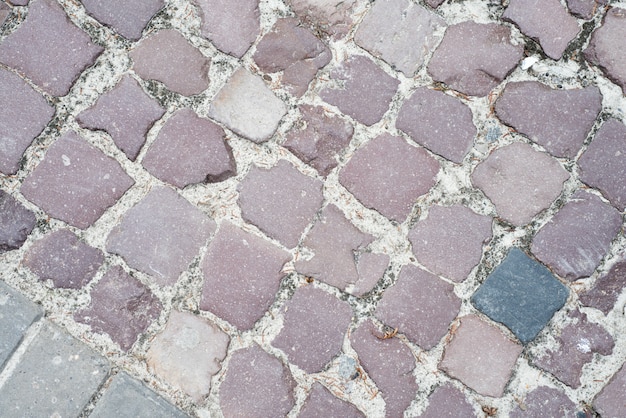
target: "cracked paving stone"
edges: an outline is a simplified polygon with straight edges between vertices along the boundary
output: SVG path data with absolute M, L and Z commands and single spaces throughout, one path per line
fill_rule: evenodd
M 443 418 L 447 417 L 454 418 L 459 418 L 470 417 L 475 415 L 473 407 L 467 400 L 463 393 L 452 385 L 448 383 L 438 387 L 428 398 L 428 408 L 419 416 L 422 418 Z
M 344 37 L 351 29 L 354 21 L 353 14 L 356 8 L 362 4 L 363 0 L 287 0 L 286 2 L 301 20 L 304 25 L 309 26 L 320 36 L 331 37 L 338 39 Z
M 0 254 L 20 248 L 24 243 L 36 224 L 36 218 L 33 212 L 29 210 L 20 203 L 13 197 L 0 189 Z
M 626 94 L 626 54 L 623 47 L 623 41 L 626 37 L 626 10 L 619 8 L 611 8 L 605 15 L 602 26 L 595 30 L 592 36 L 588 47 L 584 51 L 584 55 L 587 60 L 596 65 L 614 82 L 620 86 Z
M 623 365 L 619 371 L 615 374 L 607 386 L 604 387 L 593 403 L 596 410 L 603 418 L 619 418 L 625 409 L 626 405 L 626 366 Z
M 540 418 L 549 416 L 556 417 L 578 417 L 576 405 L 562 392 L 556 389 L 543 386 L 534 390 L 524 398 L 521 401 L 511 412 L 510 418 Z
M 128 39 L 137 41 L 141 36 L 143 29 L 150 20 L 164 5 L 164 0 L 145 0 L 134 2 L 130 2 L 126 0 L 108 0 L 104 2 L 97 0 L 81 0 L 87 12 L 100 22 L 111 27 L 117 32 Z
M 609 271 L 598 278 L 593 288 L 579 295 L 579 299 L 585 306 L 589 306 L 601 310 L 606 316 L 612 310 L 622 292 L 626 287 L 626 260 L 622 259 L 613 266 Z
M 327 389 L 319 383 L 314 383 L 308 398 L 307 398 L 298 417 L 301 418 L 316 418 L 320 416 L 328 416 L 350 418 L 357 418 L 366 416 L 353 405 L 336 397 Z

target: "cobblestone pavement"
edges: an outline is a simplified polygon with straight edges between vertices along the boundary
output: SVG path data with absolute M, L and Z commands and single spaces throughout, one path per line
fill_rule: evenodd
M 626 238 L 623 225 L 626 206 L 626 3 L 603 0 L 484 1 L 474 0 L 141 0 L 7 0 L 0 2 L 0 248 L 0 413 L 3 417 L 136 416 L 369 416 L 626 417 Z

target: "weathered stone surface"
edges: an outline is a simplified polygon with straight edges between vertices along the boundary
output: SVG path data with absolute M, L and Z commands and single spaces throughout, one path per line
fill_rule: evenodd
M 54 142 L 47 151 L 44 159 L 25 180 L 21 187 L 21 192 L 26 198 L 46 211 L 49 215 L 83 230 L 92 224 L 135 183 L 123 170 L 117 162 L 89 144 L 72 131 L 68 131 Z
M 473 184 L 481 189 L 495 205 L 499 216 L 511 223 L 518 226 L 526 224 L 539 212 L 549 207 L 561 192 L 564 183 L 569 176 L 568 172 L 554 159 L 548 155 L 534 150 L 530 145 L 522 143 L 514 143 L 495 151 L 484 161 L 476 167 L 471 176 Z
M 442 418 L 446 417 L 453 418 L 463 418 L 476 415 L 473 408 L 468 402 L 463 393 L 450 384 L 446 384 L 438 387 L 428 398 L 428 408 L 419 416 L 422 418 Z
M 612 267 L 609 272 L 598 278 L 593 288 L 587 292 L 580 295 L 579 299 L 584 305 L 593 307 L 600 310 L 606 315 L 611 311 L 624 288 L 626 288 L 626 260 L 621 260 Z
M 365 415 L 358 410 L 355 406 L 338 398 L 333 395 L 323 386 L 319 383 L 314 383 L 309 396 L 305 402 L 298 417 L 303 418 L 315 418 L 321 415 L 326 416 L 332 416 L 350 418 L 364 417 Z
M 432 7 L 432 8 L 436 8 L 444 2 L 444 0 L 425 0 L 425 3 Z
M 610 79 L 622 87 L 622 89 L 626 94 L 626 55 L 623 48 L 623 41 L 626 37 L 626 10 L 619 8 L 611 8 L 605 16 L 602 26 L 594 32 L 588 47 L 584 52 L 585 58 L 594 64 L 600 67 Z
M 469 108 L 457 99 L 442 92 L 424 87 L 420 87 L 413 94 L 401 107 L 395 126 L 408 134 L 411 139 L 435 153 L 457 163 L 461 163 L 464 157 L 471 147 L 477 131 L 472 119 L 472 114 Z
M 606 4 L 606 0 L 566 0 L 567 5 L 569 10 L 573 15 L 583 19 L 590 19 L 593 15 L 599 6 Z
M 598 412 L 602 417 L 613 418 L 619 418 L 625 409 L 626 405 L 626 366 L 623 366 L 614 376 L 608 385 L 604 387 L 600 394 L 597 397 L 594 402 L 594 406 Z
M 91 43 L 90 37 L 71 22 L 59 4 L 54 0 L 40 0 L 31 5 L 25 21 L 10 35 L 0 43 L 0 62 L 23 72 L 36 84 L 44 90 L 54 96 L 62 96 L 68 93 L 73 83 L 82 71 L 93 63 L 103 49 Z
M 620 229 L 622 218 L 617 210 L 601 201 L 597 196 L 579 190 L 564 207 L 555 215 L 553 219 L 538 232 L 533 241 L 531 250 L 535 256 L 553 269 L 557 274 L 569 280 L 591 275 L 608 250 L 611 242 Z
M 230 148 L 224 141 L 225 133 L 220 126 L 206 119 L 200 118 L 191 109 L 180 109 L 164 124 L 155 141 L 150 147 L 141 163 L 152 174 L 162 180 L 179 188 L 183 188 L 187 185 L 206 182 L 217 182 L 225 180 L 235 174 L 236 168 Z
M 413 205 L 418 197 L 426 193 L 435 183 L 435 179 L 440 167 L 437 161 L 424 150 L 407 144 L 403 139 L 385 133 L 369 142 L 359 150 L 355 154 L 339 174 L 339 181 L 347 189 L 366 207 L 376 210 L 385 216 L 395 221 L 402 222 L 410 212 Z
M 182 390 L 198 403 L 208 394 L 211 384 L 211 377 L 220 370 L 222 361 L 225 357 L 230 338 L 214 324 L 207 320 L 191 314 L 172 310 L 166 328 L 154 339 L 147 353 L 147 363 L 151 370 L 171 385 Z
M 10 14 L 11 10 L 8 5 L 4 3 L 0 3 L 0 25 L 2 25 L 9 14 Z
M 130 56 L 134 63 L 133 69 L 142 79 L 161 81 L 168 89 L 186 96 L 198 94 L 205 90 L 209 85 L 208 70 L 210 63 L 210 59 L 206 57 L 186 40 L 179 32 L 171 29 L 163 29 L 148 37 L 141 40 L 135 48 L 130 52 Z
M 504 26 L 495 24 L 480 24 L 470 21 L 466 21 L 452 26 L 448 28 L 441 43 L 436 50 L 428 65 L 428 71 L 436 81 L 444 82 L 451 88 L 466 94 L 474 96 L 485 96 L 504 79 L 523 56 L 523 49 L 521 45 L 513 45 L 510 41 L 510 29 Z
M 576 405 L 563 393 L 556 389 L 542 386 L 536 389 L 523 399 L 511 413 L 510 418 L 539 418 L 548 416 L 561 417 L 577 417 L 576 413 L 577 411 Z
M 130 160 L 135 160 L 146 139 L 146 134 L 155 121 L 162 117 L 165 111 L 157 102 L 149 97 L 132 77 L 125 75 L 114 88 L 100 96 L 95 105 L 79 114 L 77 120 L 81 127 L 106 131 L 112 138 L 115 143 L 125 154 Z
M 31 211 L 27 209 L 14 198 L 0 189 L 0 254 L 12 250 L 20 248 L 34 228 L 36 223 L 35 215 Z
M 94 0 L 81 0 L 87 12 L 100 22 L 110 26 L 120 34 L 125 37 L 132 40 L 137 40 L 141 37 L 142 31 L 153 15 L 164 6 L 164 0 L 146 0 L 134 2 L 129 2 L 125 0 L 109 0 L 105 2 Z
M 357 263 L 358 279 L 354 285 L 346 289 L 347 292 L 358 296 L 363 295 L 371 290 L 381 278 L 388 267 L 390 259 L 388 255 L 379 253 L 367 252 L 359 255 Z
M 334 38 L 340 38 L 346 35 L 352 26 L 354 21 L 352 14 L 357 6 L 363 1 L 361 0 L 287 0 L 286 2 L 299 17 L 305 25 L 312 26 L 315 32 L 325 36 L 331 36 Z
M 594 86 L 572 90 L 556 90 L 537 82 L 531 81 L 508 83 L 502 95 L 496 102 L 495 110 L 497 115 L 501 120 L 543 147 L 554 156 L 574 158 L 580 149 L 602 107 L 602 97 L 598 88 Z
M 261 318 L 273 301 L 283 275 L 281 271 L 283 265 L 291 259 L 291 255 L 268 241 L 246 232 L 227 222 L 223 222 L 218 232 L 211 242 L 202 264 L 204 279 L 200 309 L 208 310 L 243 330 L 252 328 L 256 321 Z

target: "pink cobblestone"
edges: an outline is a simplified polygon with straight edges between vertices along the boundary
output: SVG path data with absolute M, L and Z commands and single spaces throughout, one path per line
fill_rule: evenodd
M 602 69 L 610 79 L 622 87 L 622 91 L 626 92 L 626 55 L 621 47 L 621 42 L 626 36 L 626 26 L 624 22 L 626 18 L 626 12 L 620 8 L 611 8 L 605 16 L 602 26 L 594 32 L 588 47 L 584 52 L 585 58 Z
M 320 416 L 320 414 L 339 417 L 352 418 L 364 417 L 364 415 L 353 405 L 334 396 L 325 388 L 320 383 L 315 383 L 312 388 L 311 392 L 299 415 L 300 418 L 315 418 Z
M 150 0 L 138 2 L 128 2 L 124 0 L 110 0 L 105 2 L 101 2 L 96 0 L 84 0 L 82 2 L 87 11 L 96 19 L 102 23 L 110 26 L 120 34 L 125 37 L 132 40 L 140 39 L 143 29 L 155 13 L 159 11 L 164 5 L 163 0 Z

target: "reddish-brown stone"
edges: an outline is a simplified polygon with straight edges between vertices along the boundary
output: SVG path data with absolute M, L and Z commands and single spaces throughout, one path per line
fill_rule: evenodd
M 450 384 L 446 384 L 438 387 L 428 398 L 428 408 L 419 416 L 422 418 L 461 418 L 474 416 L 475 414 L 473 407 L 467 400 L 463 393 Z
M 314 383 L 309 396 L 305 402 L 298 417 L 301 418 L 316 418 L 320 416 L 329 416 L 351 418 L 357 418 L 366 416 L 358 410 L 355 406 L 336 397 L 332 393 L 319 383 Z
M 120 34 L 125 37 L 132 40 L 136 40 L 140 38 L 144 28 L 154 14 L 162 8 L 164 4 L 164 0 L 144 0 L 140 1 L 114 0 L 101 1 L 97 0 L 82 0 L 83 5 L 89 14 L 90 14 L 100 22 L 110 26 Z
M 20 248 L 34 228 L 36 223 L 36 219 L 35 215 L 21 204 L 14 198 L 0 189 L 0 254 L 12 250 Z
M 609 384 L 605 386 L 595 400 L 593 404 L 599 414 L 604 418 L 619 418 L 623 413 L 626 407 L 626 366 L 622 366 L 620 370 L 614 375 Z
M 600 8 L 600 5 L 606 4 L 607 0 L 566 0 L 567 5 L 569 10 L 573 15 L 583 19 L 589 19 L 592 17 L 596 10 Z
M 593 307 L 600 310 L 606 315 L 612 310 L 622 292 L 626 287 L 626 260 L 623 259 L 618 262 L 605 274 L 599 277 L 592 289 L 580 295 L 579 299 L 584 305 Z
M 576 405 L 562 392 L 556 389 L 543 386 L 536 389 L 526 396 L 511 413 L 511 418 L 539 418 L 548 416 L 559 417 L 578 417 Z
M 626 93 L 626 52 L 624 54 L 623 41 L 626 37 L 626 11 L 622 8 L 611 8 L 607 13 L 604 18 L 602 26 L 595 30 L 588 47 L 584 52 L 585 58 L 594 64 L 599 66 L 611 80 L 621 86 L 623 91 Z

